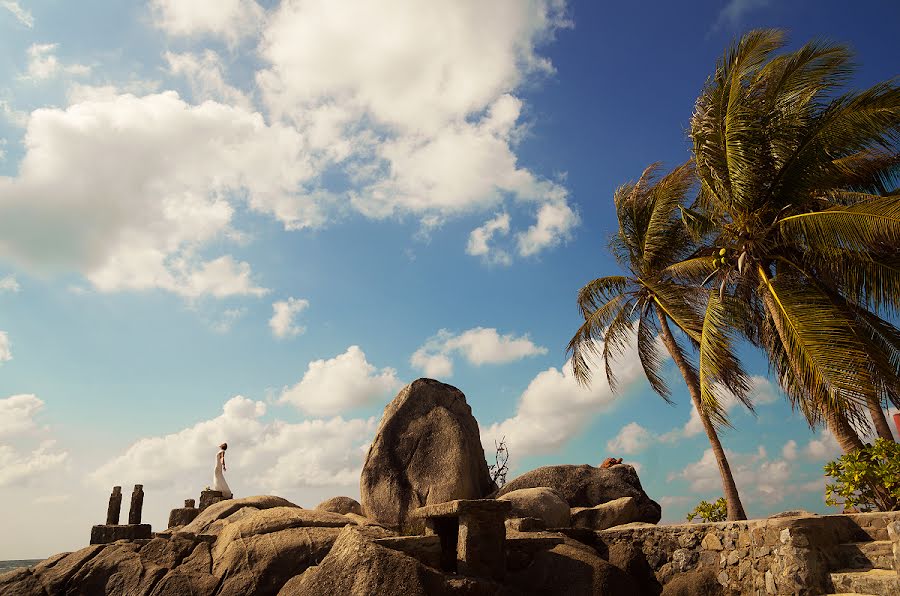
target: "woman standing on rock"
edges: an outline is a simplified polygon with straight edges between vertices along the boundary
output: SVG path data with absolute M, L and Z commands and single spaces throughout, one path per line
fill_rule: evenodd
M 226 471 L 225 458 L 225 452 L 227 449 L 227 443 L 222 443 L 219 447 L 220 451 L 217 453 L 216 464 L 214 471 L 214 475 L 213 490 L 220 491 L 225 499 L 229 499 L 233 497 L 233 495 L 224 477 L 224 471 Z

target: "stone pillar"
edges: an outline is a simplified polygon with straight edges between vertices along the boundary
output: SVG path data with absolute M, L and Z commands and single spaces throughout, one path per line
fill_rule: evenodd
M 141 524 L 142 508 L 144 494 L 143 489 L 143 485 L 139 484 L 134 485 L 129 512 L 129 525 L 137 525 Z
M 111 494 L 109 500 L 106 522 L 106 525 L 115 525 L 119 524 L 122 498 L 121 490 L 121 486 L 114 486 Z
M 459 524 L 457 548 L 457 572 L 464 575 L 502 580 L 505 574 L 506 564 L 504 514 L 473 512 L 459 515 Z

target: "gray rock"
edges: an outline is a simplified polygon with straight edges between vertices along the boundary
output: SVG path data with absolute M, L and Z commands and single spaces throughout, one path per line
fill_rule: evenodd
M 634 497 L 639 513 L 638 521 L 657 524 L 661 518 L 661 507 L 644 492 L 635 469 L 628 464 L 620 464 L 604 469 L 586 465 L 561 465 L 541 467 L 523 474 L 505 485 L 497 494 L 502 495 L 524 488 L 543 487 L 553 488 L 572 507 L 593 507 L 623 497 Z
M 334 513 L 343 514 L 352 513 L 361 516 L 363 515 L 360 503 L 350 497 L 342 496 L 337 496 L 324 501 L 315 507 L 315 509 Z
M 519 518 L 537 518 L 543 521 L 546 528 L 570 527 L 570 509 L 568 503 L 559 496 L 553 489 L 545 487 L 537 487 L 512 491 L 501 496 L 497 499 L 510 501 L 512 505 L 511 516 Z
M 404 527 L 409 512 L 419 507 L 459 499 L 481 499 L 495 489 L 488 472 L 477 424 L 463 393 L 456 388 L 431 379 L 418 379 L 402 389 L 387 406 L 363 467 L 360 484 L 362 506 L 368 517 L 391 527 Z

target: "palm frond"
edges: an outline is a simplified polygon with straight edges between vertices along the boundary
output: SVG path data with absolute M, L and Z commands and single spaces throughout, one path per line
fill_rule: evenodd
M 658 330 L 651 315 L 652 311 L 648 308 L 644 310 L 638 322 L 637 339 L 638 356 L 645 374 L 653 390 L 669 403 L 673 403 L 671 399 L 671 392 L 660 371 L 663 363 L 656 337 Z
M 600 307 L 585 316 L 585 321 L 579 328 L 568 344 L 565 352 L 571 355 L 573 370 L 576 380 L 581 384 L 586 386 L 590 383 L 591 377 L 590 357 L 598 355 L 599 350 L 597 346 L 606 340 L 606 328 L 624 312 L 631 310 L 631 297 L 626 294 L 621 294 L 612 297 Z
M 849 206 L 840 205 L 821 211 L 788 216 L 777 223 L 782 237 L 787 242 L 794 242 L 809 250 L 818 252 L 827 257 L 847 250 L 856 251 L 866 251 L 877 247 L 881 244 L 900 246 L 900 196 L 875 197 Z
M 593 312 L 600 308 L 608 302 L 626 292 L 631 282 L 629 277 L 621 276 L 608 276 L 601 278 L 594 279 L 579 290 L 577 301 L 580 310 L 584 318 L 588 319 Z

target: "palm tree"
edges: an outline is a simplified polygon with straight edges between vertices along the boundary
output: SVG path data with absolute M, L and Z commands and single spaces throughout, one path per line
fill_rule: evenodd
M 660 373 L 662 361 L 655 339 L 659 336 L 681 372 L 710 442 L 720 470 L 729 520 L 747 519 L 716 427 L 728 424 L 719 396 L 727 386 L 747 406 L 748 381 L 731 351 L 731 335 L 727 332 L 715 338 L 721 348 L 715 351 L 716 373 L 705 377 L 690 363 L 670 327 L 669 321 L 700 345 L 709 340 L 709 327 L 701 317 L 703 296 L 694 288 L 677 284 L 662 274 L 667 267 L 689 256 L 696 246 L 678 217 L 681 202 L 694 183 L 693 165 L 689 162 L 656 181 L 658 164 L 648 167 L 637 182 L 620 186 L 613 195 L 620 230 L 611 238 L 610 247 L 619 263 L 630 274 L 598 278 L 585 285 L 578 294 L 578 302 L 584 321 L 568 345 L 567 352 L 571 352 L 574 372 L 579 382 L 587 386 L 591 378 L 590 355 L 602 355 L 609 387 L 616 390 L 616 380 L 611 361 L 625 350 L 636 331 L 639 360 L 652 388 L 670 404 L 670 391 Z M 707 388 L 707 402 L 701 402 L 701 386 Z
M 900 89 L 890 81 L 857 93 L 835 94 L 851 73 L 850 53 L 845 47 L 816 40 L 791 53 L 774 55 L 785 44 L 782 31 L 760 30 L 750 32 L 725 53 L 697 101 L 690 130 L 700 187 L 694 208 L 684 210 L 684 221 L 697 237 L 709 239 L 709 247 L 666 271 L 679 281 L 709 279 L 720 300 L 708 300 L 706 319 L 721 329 L 737 330 L 768 352 L 772 368 L 793 405 L 801 409 L 812 426 L 824 420 L 846 453 L 863 446 L 855 429 L 868 429 L 867 409 L 879 436 L 894 440 L 881 406 L 900 403 L 900 331 L 883 317 L 897 314 L 900 303 L 900 193 L 895 186 L 900 175 Z M 700 376 L 716 370 L 703 351 L 717 347 L 700 344 Z M 724 301 L 737 306 L 730 313 L 721 307 Z

